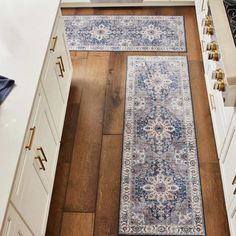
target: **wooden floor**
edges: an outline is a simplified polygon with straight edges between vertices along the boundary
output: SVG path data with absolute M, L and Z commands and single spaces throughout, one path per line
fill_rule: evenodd
M 182 55 L 186 53 L 114 52 L 71 52 L 74 71 L 62 141 L 47 229 L 47 236 L 117 236 L 120 182 L 121 155 L 123 126 L 126 64 L 127 55 Z M 194 7 L 148 7 L 146 8 L 68 9 L 62 11 L 64 15 L 146 15 L 185 15 L 185 20 L 187 44 L 187 53 L 189 64 L 198 147 L 203 196 L 207 236 L 225 236 L 229 235 L 218 162 L 215 145 L 204 79 L 204 75 Z

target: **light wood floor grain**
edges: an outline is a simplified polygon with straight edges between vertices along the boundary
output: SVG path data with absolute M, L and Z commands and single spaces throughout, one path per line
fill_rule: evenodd
M 187 55 L 188 57 L 196 127 L 204 207 L 207 236 L 228 236 L 229 234 L 219 169 L 205 85 L 201 54 L 194 7 L 148 7 L 146 8 L 67 9 L 62 12 L 66 15 L 183 15 L 185 19 L 187 46 L 187 53 L 113 52 L 71 52 L 74 72 L 66 118 L 59 158 L 47 230 L 47 236 L 117 236 L 120 182 L 120 173 L 122 141 L 124 109 L 126 62 L 128 55 Z

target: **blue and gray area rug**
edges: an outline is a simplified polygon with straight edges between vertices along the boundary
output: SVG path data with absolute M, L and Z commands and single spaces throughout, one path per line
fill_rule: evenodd
M 184 25 L 184 21 L 183 16 L 64 16 L 65 27 L 65 31 L 67 38 L 68 45 L 70 50 L 91 51 L 181 51 L 179 52 L 186 51 L 186 47 Z
M 194 236 L 205 235 L 205 231 L 197 151 L 191 95 L 188 71 L 187 58 L 183 56 L 129 56 L 128 63 L 126 90 L 125 127 L 124 132 L 121 189 L 119 228 L 119 235 L 165 235 L 171 236 L 175 235 Z

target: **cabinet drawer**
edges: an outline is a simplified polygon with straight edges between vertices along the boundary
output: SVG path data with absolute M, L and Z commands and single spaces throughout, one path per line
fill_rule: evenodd
M 4 223 L 3 229 L 2 236 L 33 236 L 18 214 L 12 206 L 13 205 L 9 204 L 8 209 L 6 215 L 6 219 Z
M 221 103 L 219 95 L 220 95 L 217 91 L 211 90 L 210 90 L 208 94 L 208 95 L 210 106 L 212 121 L 216 145 L 219 158 L 221 153 L 226 134 L 224 118 L 224 108 Z
M 61 17 L 59 24 L 57 35 L 58 35 L 58 39 L 57 58 L 57 63 L 59 70 L 60 73 L 59 74 L 58 80 L 61 92 L 64 102 L 67 102 L 68 95 L 71 81 L 72 73 L 72 67 L 69 50 L 67 49 L 67 45 L 64 30 L 64 22 L 62 18 Z
M 235 117 L 234 119 L 228 133 L 222 153 L 221 164 L 223 183 L 224 181 L 224 188 L 226 203 L 228 209 L 230 205 L 234 196 L 234 192 L 236 188 L 236 154 L 235 156 L 236 148 L 236 123 L 235 125 L 236 120 Z
M 66 45 L 64 33 L 64 29 L 62 20 L 59 20 L 58 27 L 56 35 L 57 38 L 55 50 L 48 63 L 45 69 L 44 76 L 42 79 L 42 83 L 46 96 L 49 106 L 56 128 L 59 139 L 61 136 L 63 125 L 66 107 L 70 86 L 71 82 L 72 72 L 72 67 L 69 53 L 66 47 Z
M 59 81 L 62 78 L 58 78 L 60 73 L 58 63 L 56 58 L 52 58 L 49 63 L 48 66 L 45 76 L 47 78 L 43 83 L 43 85 L 47 100 L 53 119 L 54 123 L 56 127 L 58 137 L 60 137 L 60 135 L 62 131 L 62 127 L 64 119 L 65 106 L 65 102 L 63 99 L 62 93 L 60 88 Z
M 13 189 L 11 199 L 12 202 L 34 234 L 38 236 L 43 236 L 45 232 L 49 208 L 55 171 L 57 160 L 59 145 L 59 141 L 56 134 L 54 125 L 47 102 L 43 93 L 42 92 L 39 106 L 35 118 L 35 129 L 34 139 L 31 146 L 31 150 L 28 151 L 24 169 L 18 169 L 17 177 Z M 18 180 L 18 176 L 20 176 L 20 181 Z
M 42 102 L 43 92 L 41 88 L 39 87 L 36 95 L 31 114 L 31 116 L 27 129 L 23 146 L 21 154 L 19 160 L 18 167 L 12 190 L 11 197 L 12 201 L 16 203 L 17 202 L 21 202 L 23 197 L 23 191 L 25 187 L 24 174 L 28 167 L 29 162 L 32 158 L 33 146 L 35 139 L 35 133 L 39 131 L 35 124 L 37 115 L 38 115 L 39 110 L 39 106 L 40 108 Z
M 38 114 L 36 118 L 36 126 L 38 130 L 35 135 L 35 140 L 33 146 L 33 157 L 34 162 L 33 164 L 44 184 L 49 190 L 53 188 L 53 185 L 58 156 L 59 147 L 60 145 L 60 141 L 57 136 L 56 131 L 46 99 L 45 98 L 42 100 L 42 104 L 39 110 Z
M 229 210 L 228 211 L 228 218 L 230 231 L 230 235 L 232 236 L 236 236 L 236 197 L 235 195 Z

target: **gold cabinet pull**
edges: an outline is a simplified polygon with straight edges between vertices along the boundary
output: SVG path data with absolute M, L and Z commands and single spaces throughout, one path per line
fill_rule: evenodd
M 209 51 L 213 51 L 217 50 L 217 43 L 214 41 L 207 43 L 207 45 L 206 50 Z
M 31 150 L 32 145 L 35 133 L 36 129 L 35 125 L 34 127 L 29 129 L 30 133 L 29 143 L 25 146 L 26 149 Z
M 60 57 L 56 57 L 60 60 L 61 63 L 63 73 L 64 71 L 65 73 L 65 69 L 63 61 L 62 56 L 58 56 Z
M 218 81 L 220 81 L 224 79 L 225 75 L 222 69 L 218 68 L 220 69 L 216 69 L 216 70 L 212 72 L 212 79 L 214 79 Z
M 60 62 L 55 63 L 58 65 L 59 65 L 60 72 L 59 76 L 63 78 L 64 78 L 64 76 L 62 66 Z
M 225 84 L 223 80 L 224 79 L 220 80 L 219 80 L 215 83 L 213 88 L 221 92 L 224 92 L 225 90 Z
M 215 104 L 214 95 L 210 94 L 209 97 L 210 95 L 210 102 L 212 110 L 216 110 L 216 108 Z
M 212 35 L 214 34 L 214 29 L 212 25 L 207 25 L 209 26 L 205 26 L 203 29 L 203 34 Z
M 232 185 L 235 185 L 236 183 L 236 174 L 232 182 Z
M 41 160 L 47 162 L 47 159 L 44 151 L 42 147 L 37 148 L 38 151 L 40 151 L 44 159 Z
M 50 47 L 50 51 L 54 52 L 55 50 L 55 49 L 57 42 L 58 36 L 56 36 L 52 38 L 54 42 L 53 41 L 53 45 L 51 49 Z
M 46 170 L 42 160 L 40 156 L 38 156 L 34 158 L 37 159 L 39 162 L 41 167 L 39 168 L 45 171 Z

